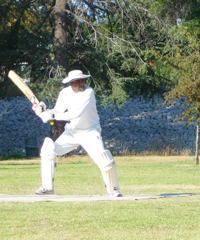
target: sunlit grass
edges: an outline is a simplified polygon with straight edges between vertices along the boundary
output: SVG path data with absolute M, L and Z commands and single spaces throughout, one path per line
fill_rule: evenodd
M 135 201 L 121 201 L 117 202 L 113 201 L 95 202 L 65 202 L 61 203 L 53 202 L 25 203 L 0 203 L 0 239 L 97 239 L 139 239 L 143 240 L 152 239 L 165 240 L 169 239 L 188 240 L 196 240 L 200 239 L 200 186 L 199 182 L 200 170 L 199 166 L 195 165 L 194 157 L 190 156 L 126 156 L 122 157 L 116 157 L 117 167 L 121 189 L 121 192 L 125 195 L 150 194 L 179 193 L 194 193 L 194 196 L 143 200 Z M 70 156 L 68 157 L 59 159 L 56 173 L 55 184 L 55 192 L 59 195 L 99 195 L 106 194 L 106 190 L 102 179 L 101 173 L 97 167 L 88 156 Z M 35 190 L 41 185 L 40 166 L 40 158 L 28 159 L 0 161 L 0 194 L 13 195 L 33 195 Z

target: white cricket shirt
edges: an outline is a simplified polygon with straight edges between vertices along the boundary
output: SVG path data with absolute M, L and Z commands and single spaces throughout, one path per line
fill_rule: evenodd
M 91 87 L 85 85 L 85 90 L 82 92 L 75 93 L 72 88 L 71 86 L 64 88 L 59 94 L 55 107 L 49 111 L 55 114 L 55 119 L 57 120 L 61 120 L 70 121 L 70 127 L 76 128 L 79 129 L 87 129 L 99 124 L 99 116 L 96 107 L 96 101 L 94 91 Z M 66 112 L 64 111 L 69 110 Z

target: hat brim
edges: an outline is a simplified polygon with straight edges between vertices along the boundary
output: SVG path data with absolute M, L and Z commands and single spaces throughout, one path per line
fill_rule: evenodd
M 91 75 L 82 75 L 84 76 L 74 78 L 68 77 L 67 77 L 64 79 L 63 79 L 62 83 L 69 83 L 79 79 L 83 79 L 91 77 Z

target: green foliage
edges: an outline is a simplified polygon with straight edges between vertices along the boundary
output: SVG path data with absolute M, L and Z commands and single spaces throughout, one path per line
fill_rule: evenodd
M 44 72 L 42 72 L 38 71 L 38 75 L 42 75 L 40 76 L 38 76 L 38 81 L 36 81 L 30 84 L 30 88 L 34 91 L 33 92 L 37 93 L 37 97 L 42 101 L 45 99 L 47 99 L 51 107 L 53 107 L 57 99 L 58 95 L 60 91 L 63 87 L 63 83 L 62 82 L 64 74 L 64 69 L 55 62 L 53 66 L 48 66 L 50 67 L 45 70 L 45 75 Z M 49 78 L 49 73 L 52 76 L 50 77 Z M 44 80 L 42 81 L 41 82 L 41 77 Z
M 191 21 L 191 24 L 188 23 L 183 25 L 176 28 L 176 36 L 175 41 L 176 39 L 176 44 L 173 52 L 173 56 L 168 56 L 168 61 L 170 60 L 173 67 L 179 70 L 179 81 L 175 88 L 169 92 L 165 94 L 165 103 L 173 103 L 182 97 L 184 97 L 186 102 L 186 111 L 182 114 L 181 119 L 186 118 L 188 119 L 188 123 L 192 121 L 197 118 L 198 123 L 200 119 L 200 98 L 199 94 L 200 88 L 200 63 L 199 58 L 200 44 L 198 37 L 196 33 L 196 23 L 194 26 L 194 21 Z
M 69 64 L 69 69 L 74 69 L 81 68 L 84 72 L 88 72 L 94 77 L 87 82 L 92 87 L 96 88 L 96 92 L 102 92 L 98 97 L 121 104 L 128 99 L 130 92 L 135 93 L 134 89 L 139 89 L 140 94 L 156 91 L 166 85 L 166 81 L 154 74 L 155 70 L 159 75 L 159 65 L 156 66 L 155 58 L 158 46 L 163 43 L 163 30 L 164 24 L 157 19 L 148 9 L 150 6 L 148 1 L 126 2 L 120 1 L 116 4 L 106 0 L 106 4 L 99 2 L 94 9 L 87 3 L 83 6 L 78 1 L 71 5 L 72 14 L 69 14 L 67 18 L 67 57 Z M 40 99 L 45 96 L 55 98 L 60 80 L 64 77 L 64 73 L 57 73 L 51 74 L 53 69 L 59 68 L 55 58 L 56 53 L 53 45 L 53 40 L 54 14 L 53 10 L 54 2 L 41 1 L 39 2 L 20 1 L 14 2 L 7 0 L 2 6 L 2 12 L 9 16 L 2 19 L 7 30 L 0 29 L 6 41 L 2 39 L 1 52 L 2 59 L 5 59 L 2 64 L 5 69 L 5 74 L 11 68 L 18 71 L 19 75 L 28 75 L 31 80 L 31 86 Z M 8 81 L 6 76 L 3 76 L 0 83 L 4 93 L 2 97 L 9 92 L 5 82 L 10 83 L 12 89 L 13 85 Z M 22 62 L 28 62 L 28 67 L 22 73 L 19 68 Z M 73 14 L 85 17 L 83 21 L 77 17 L 75 18 Z M 17 39 L 9 45 L 9 39 Z M 13 21 L 4 21 L 9 19 Z M 131 79 L 128 85 L 128 79 Z M 153 66 L 149 65 L 153 62 Z M 92 11 L 85 11 L 89 9 Z
M 52 6 L 52 1 L 40 1 L 40 6 L 38 9 L 36 3 L 31 1 L 12 1 L 8 0 L 0 3 L 1 14 L 0 25 L 0 33 L 1 37 L 0 42 L 0 56 L 1 68 L 0 85 L 0 89 L 3 90 L 0 97 L 12 96 L 12 91 L 13 85 L 8 79 L 7 74 L 10 69 L 12 69 L 23 75 L 23 71 L 27 72 L 31 70 L 31 75 L 33 72 L 32 80 L 35 81 L 34 74 L 35 69 L 43 68 L 47 65 L 46 61 L 48 58 L 48 50 L 46 47 L 49 41 L 52 34 L 51 29 L 51 19 L 49 10 Z M 22 71 L 24 62 L 28 68 Z
M 182 0 L 178 1 L 174 0 L 156 0 L 151 3 L 150 10 L 154 12 L 168 23 L 175 25 L 177 24 L 177 20 L 184 21 L 190 21 L 190 20 L 199 18 L 199 14 L 200 12 L 199 7 L 200 1 L 198 0 Z
M 79 68 L 84 72 L 92 74 L 92 78 L 86 83 L 95 88 L 98 98 L 105 102 L 110 101 L 117 104 L 122 104 L 131 96 L 138 94 L 148 95 L 163 91 L 176 85 L 182 73 L 180 69 L 174 67 L 170 58 L 174 52 L 174 37 L 167 31 L 173 27 L 166 24 L 160 17 L 169 17 L 171 23 L 173 17 L 169 13 L 171 5 L 174 13 L 180 13 L 181 6 L 186 6 L 186 2 L 191 6 L 191 12 L 193 12 L 196 1 L 193 1 L 189 4 L 188 1 L 182 1 L 177 5 L 176 1 L 167 1 L 161 0 L 152 2 L 146 1 L 130 1 L 126 2 L 122 1 L 112 2 L 109 1 L 92 3 L 76 1 L 67 6 L 66 11 L 70 8 L 71 13 L 67 15 L 66 24 L 66 45 L 63 47 L 66 52 L 67 65 L 70 70 Z M 1 74 L 0 79 L 0 97 L 12 96 L 16 89 L 7 77 L 8 70 L 13 69 L 17 71 L 20 75 L 31 80 L 30 86 L 39 97 L 40 100 L 46 97 L 53 103 L 59 91 L 62 86 L 61 81 L 66 74 L 63 68 L 61 71 L 56 58 L 57 53 L 54 47 L 53 37 L 55 24 L 54 19 L 55 1 L 13 1 L 7 0 L 0 3 L 0 12 L 2 15 L 0 31 L 1 36 L 0 43 Z M 193 29 L 198 27 L 198 18 L 195 18 Z M 22 69 L 22 62 L 27 63 L 26 68 Z M 183 10 L 188 13 L 180 17 L 189 16 L 189 10 Z M 182 55 L 185 48 L 181 47 Z M 163 12 L 163 7 L 167 10 Z

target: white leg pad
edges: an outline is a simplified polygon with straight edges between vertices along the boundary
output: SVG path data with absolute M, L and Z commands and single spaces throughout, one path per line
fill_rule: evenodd
M 41 166 L 42 184 L 43 188 L 47 189 L 48 190 L 53 190 L 54 187 L 53 184 L 55 174 L 57 158 L 56 159 L 55 149 L 55 145 L 52 139 L 46 137 L 44 141 L 43 145 L 41 149 Z
M 108 194 L 111 194 L 113 190 L 120 190 L 118 179 L 118 176 L 115 162 L 113 157 L 109 150 L 105 150 L 101 155 L 101 157 L 99 157 L 98 165 L 100 169 L 102 172 L 103 179 L 105 183 L 107 190 Z
M 102 171 L 103 178 L 106 185 L 107 190 L 108 194 L 111 194 L 113 190 L 120 190 L 118 179 L 118 175 L 117 173 L 116 166 L 114 166 L 114 167 L 107 171 Z

